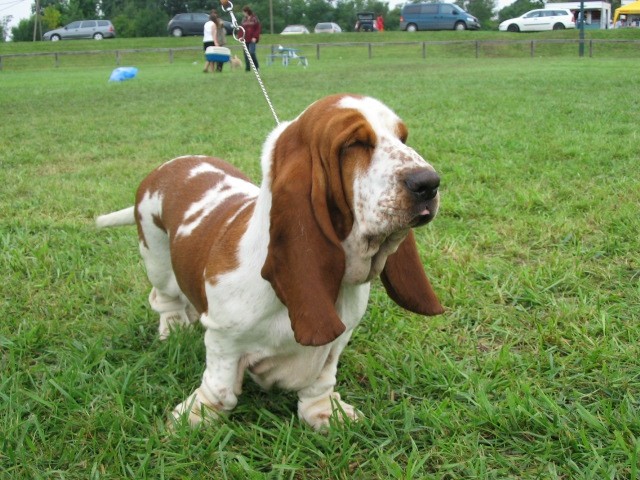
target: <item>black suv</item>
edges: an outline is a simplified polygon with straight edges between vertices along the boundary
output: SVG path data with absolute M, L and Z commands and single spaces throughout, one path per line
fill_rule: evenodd
M 375 17 L 374 13 L 368 12 L 356 13 L 357 20 L 355 28 L 357 32 L 370 32 L 374 30 L 374 23 Z
M 203 35 L 204 24 L 209 20 L 209 14 L 205 13 L 182 13 L 174 16 L 168 24 L 168 30 L 169 34 L 175 37 L 180 37 L 190 35 Z M 224 27 L 227 35 L 231 35 L 233 32 L 233 28 L 230 22 L 226 21 L 223 21 Z

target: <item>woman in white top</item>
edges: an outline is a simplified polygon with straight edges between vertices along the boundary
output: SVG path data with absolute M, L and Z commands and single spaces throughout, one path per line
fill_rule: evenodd
M 224 45 L 224 29 L 222 22 L 219 18 L 216 10 L 211 10 L 209 20 L 204 24 L 203 39 L 203 48 L 206 52 L 207 47 L 214 46 L 220 46 Z M 206 73 L 209 71 L 214 72 L 214 64 L 217 71 L 221 72 L 223 63 L 219 62 L 212 62 L 206 61 L 204 72 Z

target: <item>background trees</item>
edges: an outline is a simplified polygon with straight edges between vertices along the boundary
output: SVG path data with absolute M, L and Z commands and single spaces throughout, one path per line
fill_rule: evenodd
M 457 3 L 472 15 L 479 19 L 482 29 L 494 29 L 494 24 L 493 19 L 495 6 L 494 0 L 471 0 L 461 4 L 460 2 L 455 2 Z
M 42 31 L 50 30 L 83 18 L 108 18 L 114 23 L 118 36 L 127 37 L 167 36 L 166 25 L 173 15 L 184 12 L 207 12 L 212 8 L 220 7 L 217 0 L 40 0 L 39 22 Z M 388 2 L 377 0 L 243 0 L 236 3 L 234 11 L 239 20 L 241 16 L 241 7 L 246 4 L 250 4 L 263 23 L 263 32 L 268 33 L 279 33 L 287 24 L 303 24 L 311 28 L 318 22 L 331 21 L 338 23 L 345 31 L 353 31 L 357 12 L 368 11 L 384 15 L 386 30 L 395 30 L 399 29 L 400 6 L 390 10 Z M 495 0 L 457 0 L 456 3 L 478 18 L 485 29 L 493 28 L 495 23 L 491 20 L 495 6 Z M 14 41 L 29 41 L 33 39 L 35 18 L 35 0 L 32 9 L 34 14 L 30 19 L 21 21 L 19 25 L 11 30 Z M 518 14 L 542 4 L 542 0 L 516 0 L 515 4 L 500 11 L 518 11 Z M 270 1 L 272 3 L 273 19 L 269 17 Z M 40 39 L 42 32 L 38 31 L 37 39 Z
M 542 0 L 516 0 L 512 4 L 500 10 L 498 17 L 498 23 L 508 19 L 517 17 L 530 10 L 544 8 L 545 2 Z
M 12 17 L 10 16 L 5 16 L 1 18 L 0 19 L 0 42 L 2 42 L 6 41 L 6 38 L 9 32 L 7 27 L 9 22 L 10 22 Z

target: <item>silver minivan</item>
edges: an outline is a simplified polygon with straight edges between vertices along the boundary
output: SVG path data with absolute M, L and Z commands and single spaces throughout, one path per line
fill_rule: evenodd
M 101 40 L 104 38 L 116 38 L 115 28 L 109 20 L 82 20 L 75 21 L 61 28 L 46 32 L 42 38 L 46 41 L 54 41 L 70 39 L 90 39 Z
M 400 20 L 400 29 L 410 32 L 414 32 L 420 30 L 455 30 L 480 29 L 480 24 L 477 18 L 471 15 L 456 5 L 451 3 L 416 3 L 406 5 L 402 8 Z

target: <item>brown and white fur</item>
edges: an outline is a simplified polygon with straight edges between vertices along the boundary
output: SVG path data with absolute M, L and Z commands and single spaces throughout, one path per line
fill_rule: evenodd
M 152 287 L 149 299 L 152 308 L 160 314 L 159 336 L 166 339 L 173 327 L 199 319 L 205 328 L 206 366 L 200 386 L 173 410 L 173 418 L 187 415 L 192 425 L 235 408 L 246 371 L 263 388 L 278 386 L 298 393 L 298 416 L 317 430 L 328 425 L 330 416 L 356 418 L 361 414 L 334 391 L 338 359 L 366 310 L 372 280 L 379 275 L 389 295 L 397 304 L 417 314 L 434 315 L 444 312 L 424 272 L 411 230 L 434 219 L 439 206 L 439 178 L 431 165 L 405 143 L 408 129 L 395 113 L 376 99 L 343 93 L 316 101 L 293 121 L 282 123 L 267 137 L 261 158 L 263 177 L 260 187 L 251 183 L 239 170 L 219 159 L 205 156 L 181 156 L 160 166 L 141 182 L 134 207 L 98 217 L 98 227 L 137 224 L 140 248 Z

